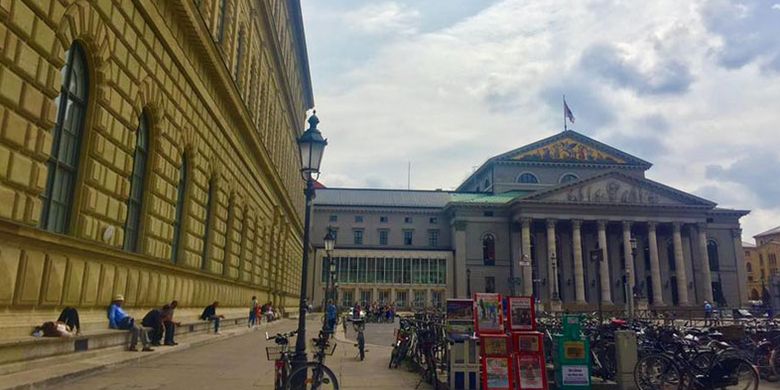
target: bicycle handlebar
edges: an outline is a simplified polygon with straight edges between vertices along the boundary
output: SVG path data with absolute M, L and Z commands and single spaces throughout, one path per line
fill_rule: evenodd
M 280 338 L 289 338 L 294 336 L 297 334 L 297 330 L 286 333 L 277 333 L 276 335 L 270 336 L 269 335 L 267 331 L 266 333 L 266 340 L 270 340 Z

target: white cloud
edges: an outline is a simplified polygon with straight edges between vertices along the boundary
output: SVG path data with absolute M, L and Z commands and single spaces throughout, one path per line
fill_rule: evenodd
M 356 10 L 345 13 L 343 19 L 352 27 L 360 31 L 371 34 L 414 34 L 417 30 L 417 24 L 420 18 L 419 11 L 408 6 L 392 1 L 388 1 L 375 4 L 368 4 Z
M 726 207 L 754 210 L 745 221 L 746 237 L 780 224 L 780 200 L 767 200 L 760 180 L 754 180 L 751 188 L 733 178 L 707 176 L 707 166 L 738 167 L 735 163 L 759 152 L 780 158 L 777 146 L 765 141 L 776 138 L 776 112 L 769 102 L 780 101 L 779 74 L 768 72 L 761 54 L 739 67 L 725 67 L 718 56 L 728 31 L 713 31 L 702 15 L 705 3 L 698 1 L 661 0 L 649 2 L 542 0 L 533 1 L 505 0 L 442 28 L 430 30 L 426 25 L 401 24 L 392 38 L 349 49 L 357 53 L 371 53 L 344 72 L 319 73 L 316 56 L 311 59 L 318 111 L 329 146 L 325 156 L 323 182 L 329 186 L 331 177 L 338 183 L 406 188 L 406 161 L 412 161 L 412 186 L 418 188 L 453 188 L 484 159 L 562 131 L 561 96 L 564 92 L 577 118 L 576 130 L 654 162 L 649 177 L 689 192 L 710 188 L 708 197 Z M 348 34 L 355 26 L 320 25 L 312 34 L 323 37 Z M 594 60 L 589 67 L 582 62 L 589 49 L 601 45 L 615 50 Z M 345 53 L 324 50 L 327 56 L 337 58 Z M 411 10 L 400 1 L 392 3 L 399 10 Z M 359 11 L 389 3 L 362 5 Z M 306 11 L 329 2 L 307 4 Z

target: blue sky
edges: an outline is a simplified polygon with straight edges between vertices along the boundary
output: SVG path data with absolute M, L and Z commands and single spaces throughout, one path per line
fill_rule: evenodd
M 723 207 L 753 210 L 743 221 L 743 239 L 780 224 L 780 31 L 780 0 L 708 1 L 657 0 L 652 1 L 598 0 L 420 0 L 414 1 L 302 0 L 315 99 L 323 131 L 330 141 L 323 165 L 322 183 L 331 186 L 406 188 L 408 161 L 412 164 L 411 187 L 420 189 L 453 188 L 487 158 L 562 131 L 561 95 L 565 93 L 577 120 L 574 129 L 654 163 L 647 177 L 718 202 Z

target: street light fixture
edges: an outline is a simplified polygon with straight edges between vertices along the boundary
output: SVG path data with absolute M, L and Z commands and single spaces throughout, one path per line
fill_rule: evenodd
M 323 138 L 321 133 L 317 128 L 319 121 L 315 110 L 308 120 L 309 127 L 297 140 L 301 161 L 301 175 L 306 184 L 304 192 L 305 196 L 304 226 L 302 266 L 300 288 L 298 330 L 293 361 L 293 370 L 299 367 L 304 366 L 307 360 L 306 351 L 306 307 L 307 277 L 310 241 L 311 205 L 315 195 L 314 182 L 318 179 L 320 172 L 320 166 L 327 140 Z

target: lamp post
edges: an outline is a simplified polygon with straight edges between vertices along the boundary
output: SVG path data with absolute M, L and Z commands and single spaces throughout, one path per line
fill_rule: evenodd
M 603 253 L 599 248 L 594 250 L 590 251 L 590 259 L 595 265 L 597 280 L 597 287 L 596 289 L 598 293 L 597 299 L 598 309 L 599 324 L 603 324 L 602 292 L 601 289 L 601 275 L 600 273 L 601 263 L 603 260 Z
M 549 281 L 553 284 L 553 288 L 552 301 L 556 301 L 559 300 L 558 282 L 557 263 L 557 255 L 553 252 L 550 257 L 551 264 L 552 268 L 552 274 Z
M 470 268 L 467 268 L 466 272 L 467 276 L 467 294 L 470 299 L 472 295 L 471 292 L 471 272 Z
M 315 194 L 314 183 L 319 176 L 320 170 L 320 165 L 327 140 L 322 137 L 321 132 L 316 128 L 319 121 L 315 112 L 308 118 L 309 128 L 301 135 L 297 141 L 300 153 L 301 163 L 301 175 L 306 184 L 304 192 L 305 196 L 304 225 L 303 248 L 298 325 L 297 336 L 293 361 L 293 370 L 305 365 L 307 359 L 306 354 L 306 305 L 307 277 L 310 240 L 311 206 Z
M 327 259 L 328 269 L 327 279 L 324 302 L 327 303 L 328 299 L 332 299 L 331 296 L 331 283 L 334 282 L 333 277 L 335 270 L 335 265 L 332 259 L 331 255 L 335 245 L 335 240 L 332 233 L 332 229 L 328 228 L 327 234 L 325 236 L 323 240 L 325 250 Z

